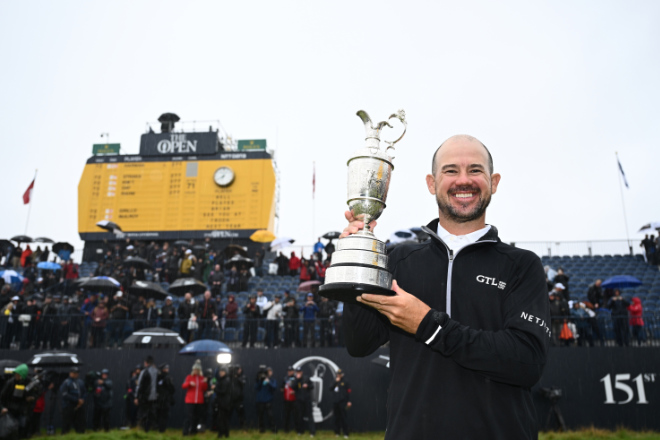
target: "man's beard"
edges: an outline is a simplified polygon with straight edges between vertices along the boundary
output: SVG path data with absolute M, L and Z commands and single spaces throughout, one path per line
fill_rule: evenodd
M 479 198 L 478 202 L 472 210 L 466 213 L 460 212 L 450 203 L 445 203 L 438 194 L 436 195 L 436 199 L 440 212 L 450 219 L 458 223 L 466 223 L 478 219 L 483 216 L 491 201 L 491 193 L 488 193 L 486 197 L 484 197 L 481 191 L 477 189 L 468 187 L 461 187 L 454 190 L 455 191 L 477 191 L 479 195 Z M 453 192 L 450 192 L 448 196 L 451 200 L 453 196 Z

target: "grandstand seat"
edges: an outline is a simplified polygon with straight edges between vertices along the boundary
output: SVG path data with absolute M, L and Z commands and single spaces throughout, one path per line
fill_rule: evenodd
M 234 342 L 236 341 L 237 333 L 236 328 L 230 327 L 225 329 L 224 334 L 224 341 L 227 342 Z

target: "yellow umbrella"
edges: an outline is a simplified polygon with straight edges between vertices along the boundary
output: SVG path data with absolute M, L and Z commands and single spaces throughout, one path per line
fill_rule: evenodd
M 255 242 L 264 243 L 272 242 L 276 237 L 274 234 L 267 230 L 257 230 L 257 231 L 253 233 L 250 237 L 251 240 Z

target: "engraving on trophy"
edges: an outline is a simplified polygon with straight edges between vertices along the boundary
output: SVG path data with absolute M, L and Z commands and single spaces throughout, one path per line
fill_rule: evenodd
M 394 144 L 400 141 L 407 129 L 404 110 L 400 110 L 389 117 L 387 121 L 382 121 L 374 124 L 368 114 L 361 110 L 356 113 L 363 122 L 366 131 L 365 146 L 354 153 L 347 163 L 348 167 L 347 203 L 354 218 L 364 221 L 364 227 L 354 235 L 338 240 L 336 251 L 332 255 L 331 266 L 327 269 L 325 283 L 320 289 L 321 295 L 334 299 L 353 302 L 360 293 L 373 293 L 387 295 L 393 295 L 391 288 L 392 277 L 387 268 L 387 257 L 384 243 L 376 238 L 372 232 L 369 223 L 379 218 L 386 206 L 386 200 L 393 169 L 393 158 Z M 383 141 L 387 146 L 383 152 L 380 148 L 380 131 L 385 127 L 394 128 L 388 121 L 397 118 L 405 128 L 402 133 L 395 141 Z

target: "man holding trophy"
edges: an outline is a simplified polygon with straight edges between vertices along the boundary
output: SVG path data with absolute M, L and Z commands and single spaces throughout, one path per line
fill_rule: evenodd
M 368 155 L 362 150 L 349 161 L 349 211 L 345 212 L 349 225 L 338 242 L 321 294 L 346 301 L 344 320 L 346 347 L 352 356 L 367 356 L 389 341 L 391 375 L 386 439 L 424 439 L 447 438 L 476 439 L 537 439 L 536 417 L 530 389 L 540 379 L 550 338 L 550 318 L 543 266 L 536 254 L 501 243 L 495 226 L 485 224 L 485 212 L 500 181 L 500 174 L 494 174 L 492 157 L 486 147 L 475 138 L 465 135 L 452 136 L 438 148 L 433 156 L 432 173 L 426 176 L 427 188 L 437 201 L 439 217 L 423 228 L 432 238 L 422 243 L 398 246 L 389 256 L 380 254 L 384 248 L 371 232 L 384 207 L 392 159 L 373 148 L 385 122 L 370 130 L 364 117 L 360 116 L 367 127 L 368 153 L 389 166 L 384 173 L 351 175 L 351 163 Z M 378 181 L 386 173 L 387 182 Z M 362 186 L 356 193 L 350 188 Z

